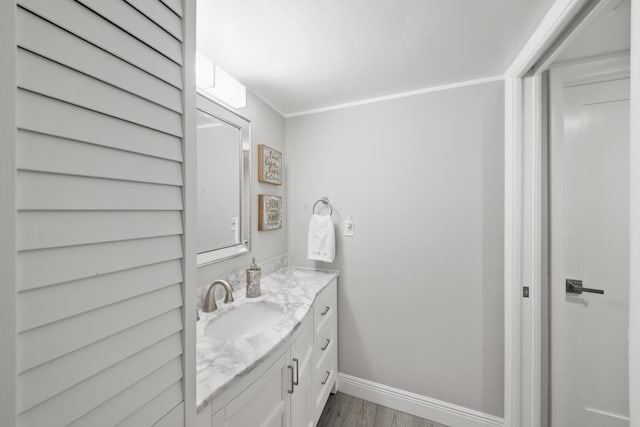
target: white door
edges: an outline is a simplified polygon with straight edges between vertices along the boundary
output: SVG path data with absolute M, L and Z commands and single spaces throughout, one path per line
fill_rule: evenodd
M 550 177 L 551 325 L 551 427 L 629 427 L 628 370 L 629 220 L 629 79 L 625 78 L 574 85 L 563 84 L 560 77 L 552 75 L 551 106 Z M 580 292 L 579 285 L 605 293 Z

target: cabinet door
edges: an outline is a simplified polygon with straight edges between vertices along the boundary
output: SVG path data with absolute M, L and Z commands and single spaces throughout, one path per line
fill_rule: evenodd
M 294 369 L 295 384 L 291 398 L 291 427 L 309 427 L 313 425 L 312 385 L 312 359 L 313 339 L 312 316 L 308 316 L 303 323 L 301 332 L 292 345 L 291 350 L 291 364 Z
M 251 426 L 274 427 L 290 427 L 287 406 L 289 400 L 288 387 L 290 386 L 291 370 L 287 368 L 287 355 L 285 354 L 263 375 L 225 407 L 225 427 L 246 427 Z

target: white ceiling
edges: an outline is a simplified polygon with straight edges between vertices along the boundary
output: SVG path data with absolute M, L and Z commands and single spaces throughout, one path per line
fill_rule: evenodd
M 588 24 L 559 56 L 556 61 L 565 61 L 606 54 L 630 49 L 631 26 L 630 13 L 630 2 L 627 0 L 613 1 L 611 5 L 601 12 Z
M 363 99 L 503 74 L 554 0 L 198 0 L 198 49 L 246 85 L 249 89 L 285 114 L 289 114 Z

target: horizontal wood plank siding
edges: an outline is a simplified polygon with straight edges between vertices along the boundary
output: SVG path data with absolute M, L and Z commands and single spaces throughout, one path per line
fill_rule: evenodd
M 160 0 L 161 2 L 162 3 L 180 17 L 183 17 L 183 5 L 181 0 Z
M 85 426 L 108 427 L 116 425 L 130 424 L 127 419 L 133 416 L 137 426 L 152 426 L 158 419 L 158 414 L 166 414 L 182 401 L 181 381 L 182 373 L 176 363 L 172 363 L 155 372 L 132 386 L 98 408 L 87 416 L 81 418 L 70 426 Z M 131 413 L 137 409 L 143 405 L 139 416 Z M 176 423 L 171 427 L 177 427 Z
M 178 308 L 152 318 L 92 344 L 19 374 L 19 381 L 24 387 L 18 397 L 18 404 L 21 411 L 33 407 L 96 374 L 104 370 L 104 366 L 111 366 L 166 338 L 167 333 L 172 335 L 181 331 L 181 314 Z M 43 377 L 49 380 L 43 382 Z M 29 389 L 29 393 L 24 392 Z
M 18 352 L 24 354 L 18 364 L 19 373 L 47 362 L 88 345 L 166 312 L 181 306 L 180 286 L 176 285 L 107 306 L 21 333 L 18 337 Z
M 180 114 L 145 100 L 139 97 L 84 74 L 78 72 L 25 50 L 19 48 L 17 62 L 17 77 L 18 87 L 94 111 L 115 117 L 178 137 L 182 136 L 181 118 Z
M 177 186 L 162 185 L 114 180 L 26 171 L 18 171 L 18 186 L 17 205 L 19 210 L 182 210 L 181 187 Z
M 172 409 L 168 414 L 159 421 L 152 426 L 156 427 L 183 427 L 185 424 L 184 420 L 185 418 L 185 406 L 184 401 L 177 406 Z
M 18 292 L 42 287 L 100 275 L 133 268 L 181 258 L 182 254 L 181 236 L 167 236 L 142 239 L 74 246 L 59 248 L 19 252 L 17 262 L 18 284 Z
M 138 39 L 155 50 L 178 64 L 182 65 L 182 58 L 181 45 L 180 41 L 173 37 L 161 28 L 153 23 L 149 19 L 123 0 L 76 0 Z
M 98 374 L 47 400 L 21 415 L 19 421 L 26 426 L 50 426 L 68 425 L 87 413 L 85 408 L 95 408 L 165 365 L 170 362 L 173 370 L 181 373 L 181 364 L 179 356 L 182 352 L 182 346 L 179 334 L 174 334 L 166 339 L 147 348 L 142 351 Z
M 29 291 L 19 292 L 18 297 L 20 310 L 17 314 L 18 331 L 22 332 L 96 309 L 170 286 L 181 283 L 182 274 L 180 261 L 178 259 L 160 263 L 72 281 L 53 286 L 49 286 Z
M 161 2 L 158 0 L 124 0 L 129 4 L 134 7 L 155 23 L 181 42 L 183 40 L 182 29 L 182 21 L 179 16 L 174 13 Z
M 58 63 L 63 63 L 68 67 L 115 86 L 177 112 L 182 112 L 181 90 L 151 75 L 104 50 L 97 49 L 92 44 L 37 16 L 20 8 L 17 16 L 19 25 L 17 37 L 19 46 L 24 49 L 35 53 Z
M 101 17 L 81 4 L 73 0 L 18 0 L 19 5 L 37 15 L 59 26 L 94 45 L 128 62 L 178 88 L 182 88 L 182 78 L 180 65 L 160 54 L 136 38 Z
M 180 212 L 171 210 L 165 211 L 96 211 L 91 213 L 84 211 L 51 211 L 45 212 L 37 211 L 24 211 L 19 215 L 17 225 L 20 239 L 17 243 L 18 250 L 22 251 L 72 246 L 165 236 L 177 235 L 183 232 Z
M 182 160 L 181 142 L 180 138 L 160 132 L 125 121 L 27 91 L 19 90 L 17 100 L 18 128 L 84 142 L 181 162 Z M 68 125 L 73 122 L 73 126 Z
M 20 130 L 17 135 L 17 151 L 16 156 L 18 170 L 44 172 L 131 181 L 178 186 L 182 186 L 182 177 L 181 166 L 179 162 L 156 158 L 124 151 L 107 148 L 66 139 L 49 135 Z
M 155 0 L 18 0 L 16 37 L 17 67 L 16 127 L 16 199 L 17 214 L 16 243 L 17 402 L 18 426 L 74 426 L 153 425 L 183 406 L 183 316 L 183 220 L 183 45 L 182 0 L 165 3 Z

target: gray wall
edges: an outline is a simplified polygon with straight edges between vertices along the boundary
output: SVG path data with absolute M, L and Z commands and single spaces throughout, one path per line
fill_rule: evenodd
M 499 416 L 503 415 L 503 90 L 502 81 L 293 118 L 286 120 L 287 201 L 289 222 L 289 255 L 291 264 L 340 269 L 339 290 L 339 370 L 344 373 Z M 337 237 L 337 261 L 330 265 L 305 260 L 306 231 L 313 203 L 322 195 L 329 196 L 335 208 L 334 219 L 340 234 L 343 219 L 352 214 L 355 221 L 355 238 Z
M 285 216 L 283 229 L 270 231 L 257 231 L 257 224 L 258 206 L 257 202 L 258 194 L 271 194 L 284 196 L 286 184 L 280 185 L 265 184 L 257 182 L 257 144 L 265 144 L 279 151 L 284 152 L 285 148 L 284 144 L 285 138 L 284 132 L 285 122 L 284 118 L 259 98 L 247 91 L 247 109 L 238 110 L 239 114 L 251 121 L 252 152 L 251 193 L 251 254 L 247 254 L 216 263 L 207 265 L 198 269 L 198 288 L 205 286 L 233 271 L 248 267 L 251 262 L 251 256 L 255 257 L 258 262 L 287 252 L 287 221 Z M 287 203 L 286 199 L 282 201 L 286 207 Z

